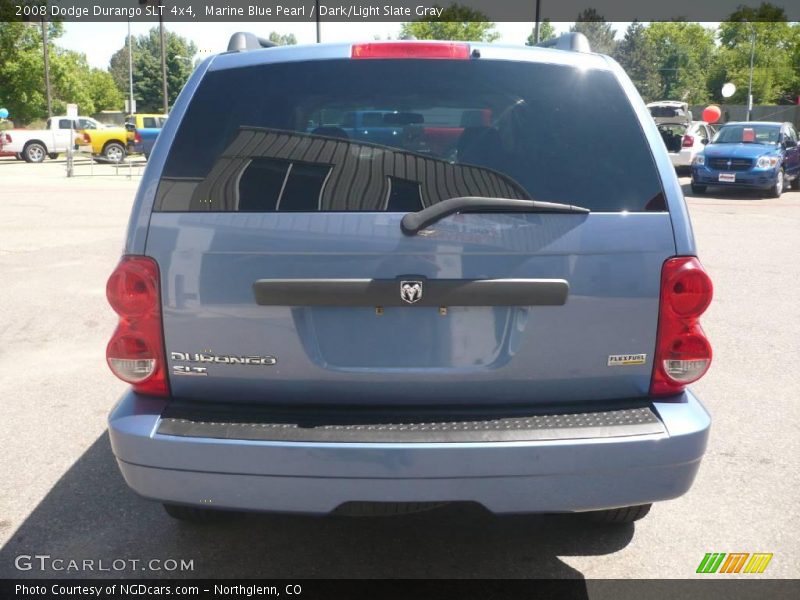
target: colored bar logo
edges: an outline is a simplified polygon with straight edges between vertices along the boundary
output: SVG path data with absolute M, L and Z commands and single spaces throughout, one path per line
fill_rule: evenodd
M 743 573 L 750 574 L 763 573 L 773 557 L 773 553 L 706 553 L 696 570 L 697 573 L 710 574 L 718 573 L 733 574 Z

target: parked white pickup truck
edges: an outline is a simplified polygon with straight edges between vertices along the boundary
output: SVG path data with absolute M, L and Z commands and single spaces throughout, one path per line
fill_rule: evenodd
M 27 162 L 43 162 L 46 156 L 56 160 L 60 153 L 66 152 L 70 144 L 75 144 L 75 132 L 81 130 L 106 128 L 93 118 L 81 116 L 74 118 L 63 116 L 57 116 L 47 119 L 46 129 L 13 129 L 0 133 L 0 148 L 4 152 L 17 153 Z

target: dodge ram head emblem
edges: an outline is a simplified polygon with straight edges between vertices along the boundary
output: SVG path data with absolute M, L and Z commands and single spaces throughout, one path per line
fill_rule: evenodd
M 423 293 L 421 281 L 400 281 L 400 291 L 401 299 L 405 302 L 411 304 L 415 303 L 421 299 Z

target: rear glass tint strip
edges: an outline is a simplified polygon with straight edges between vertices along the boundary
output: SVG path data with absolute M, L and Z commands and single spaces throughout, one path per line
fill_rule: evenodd
M 402 179 L 412 205 L 418 201 L 424 206 L 476 192 L 485 197 L 528 199 L 524 188 L 504 174 L 476 166 L 457 164 L 392 148 L 301 133 L 242 127 L 220 157 L 204 179 L 184 180 L 179 192 L 175 188 L 173 179 L 165 177 L 157 199 L 158 211 L 290 211 L 295 210 L 386 211 L 393 192 L 397 204 L 408 198 L 396 198 L 405 188 L 396 184 L 392 190 L 392 179 Z

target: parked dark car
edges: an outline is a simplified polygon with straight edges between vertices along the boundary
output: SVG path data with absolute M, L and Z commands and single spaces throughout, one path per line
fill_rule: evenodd
M 704 193 L 709 185 L 766 190 L 771 197 L 779 197 L 788 184 L 794 189 L 800 189 L 800 151 L 797 132 L 791 123 L 763 122 L 735 122 L 724 125 L 717 133 L 701 154 L 696 156 L 692 165 L 692 192 Z

